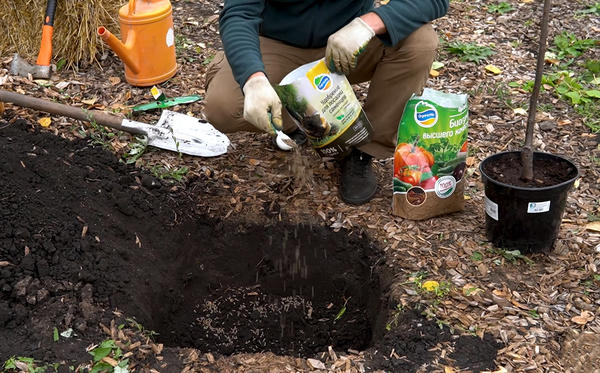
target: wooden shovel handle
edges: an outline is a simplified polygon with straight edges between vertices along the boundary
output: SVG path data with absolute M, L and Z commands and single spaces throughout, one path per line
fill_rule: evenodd
M 122 131 L 133 132 L 130 128 L 125 129 L 122 125 L 122 118 L 99 111 L 87 110 L 80 108 L 57 103 L 50 101 L 16 93 L 4 90 L 0 90 L 0 102 L 5 102 L 14 104 L 21 107 L 29 108 L 49 113 L 68 117 L 88 122 L 93 122 Z

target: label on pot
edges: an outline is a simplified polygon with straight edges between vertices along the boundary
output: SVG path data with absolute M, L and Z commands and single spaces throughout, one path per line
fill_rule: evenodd
M 486 214 L 492 218 L 497 221 L 499 220 L 498 213 L 498 204 L 492 201 L 486 196 L 485 195 L 484 201 Z
M 365 144 L 370 141 L 370 137 L 373 130 L 361 107 L 347 78 L 343 75 L 330 72 L 323 59 L 301 66 L 284 77 L 278 86 L 274 87 L 283 104 L 299 128 L 305 132 L 312 146 L 321 157 L 342 157 L 350 152 L 351 148 Z
M 394 155 L 393 195 L 393 213 L 408 219 L 423 219 L 464 209 L 464 177 L 466 169 L 468 121 L 468 106 L 467 95 L 446 93 L 426 88 L 421 95 L 414 95 L 408 100 L 398 127 L 397 143 Z M 409 194 L 414 194 L 415 187 L 426 193 L 423 204 L 418 205 L 406 203 Z
M 545 201 L 541 202 L 529 202 L 527 212 L 530 213 L 541 213 L 548 212 L 550 209 L 550 201 Z

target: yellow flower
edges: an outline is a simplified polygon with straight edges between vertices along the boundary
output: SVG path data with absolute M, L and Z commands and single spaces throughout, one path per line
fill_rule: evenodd
M 433 292 L 439 289 L 439 284 L 438 282 L 433 280 L 428 280 L 430 281 L 427 281 L 422 284 L 422 288 L 428 291 Z

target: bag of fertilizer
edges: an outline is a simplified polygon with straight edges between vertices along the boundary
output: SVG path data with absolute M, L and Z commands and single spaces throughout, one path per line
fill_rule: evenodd
M 393 201 L 393 214 L 410 219 L 419 220 L 464 209 L 464 177 L 466 169 L 468 123 L 468 106 L 467 95 L 445 93 L 426 88 L 420 96 L 414 95 L 408 100 L 398 129 L 397 144 L 394 156 Z
M 373 130 L 352 88 L 345 75 L 333 73 L 328 69 L 323 59 L 303 65 L 286 75 L 275 89 L 283 104 L 298 127 L 305 132 L 312 146 L 321 157 L 332 157 L 341 158 L 350 152 L 352 148 L 365 144 L 370 141 L 371 134 Z

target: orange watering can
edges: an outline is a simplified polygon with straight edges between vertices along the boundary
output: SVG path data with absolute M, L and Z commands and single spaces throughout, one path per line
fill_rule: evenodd
M 119 19 L 123 43 L 104 27 L 98 27 L 98 34 L 118 56 L 123 62 L 125 66 L 125 75 L 127 82 L 135 86 L 151 86 L 166 81 L 175 74 L 177 69 L 175 47 L 175 40 L 173 27 L 172 8 L 170 0 L 129 0 L 129 3 L 119 9 Z

